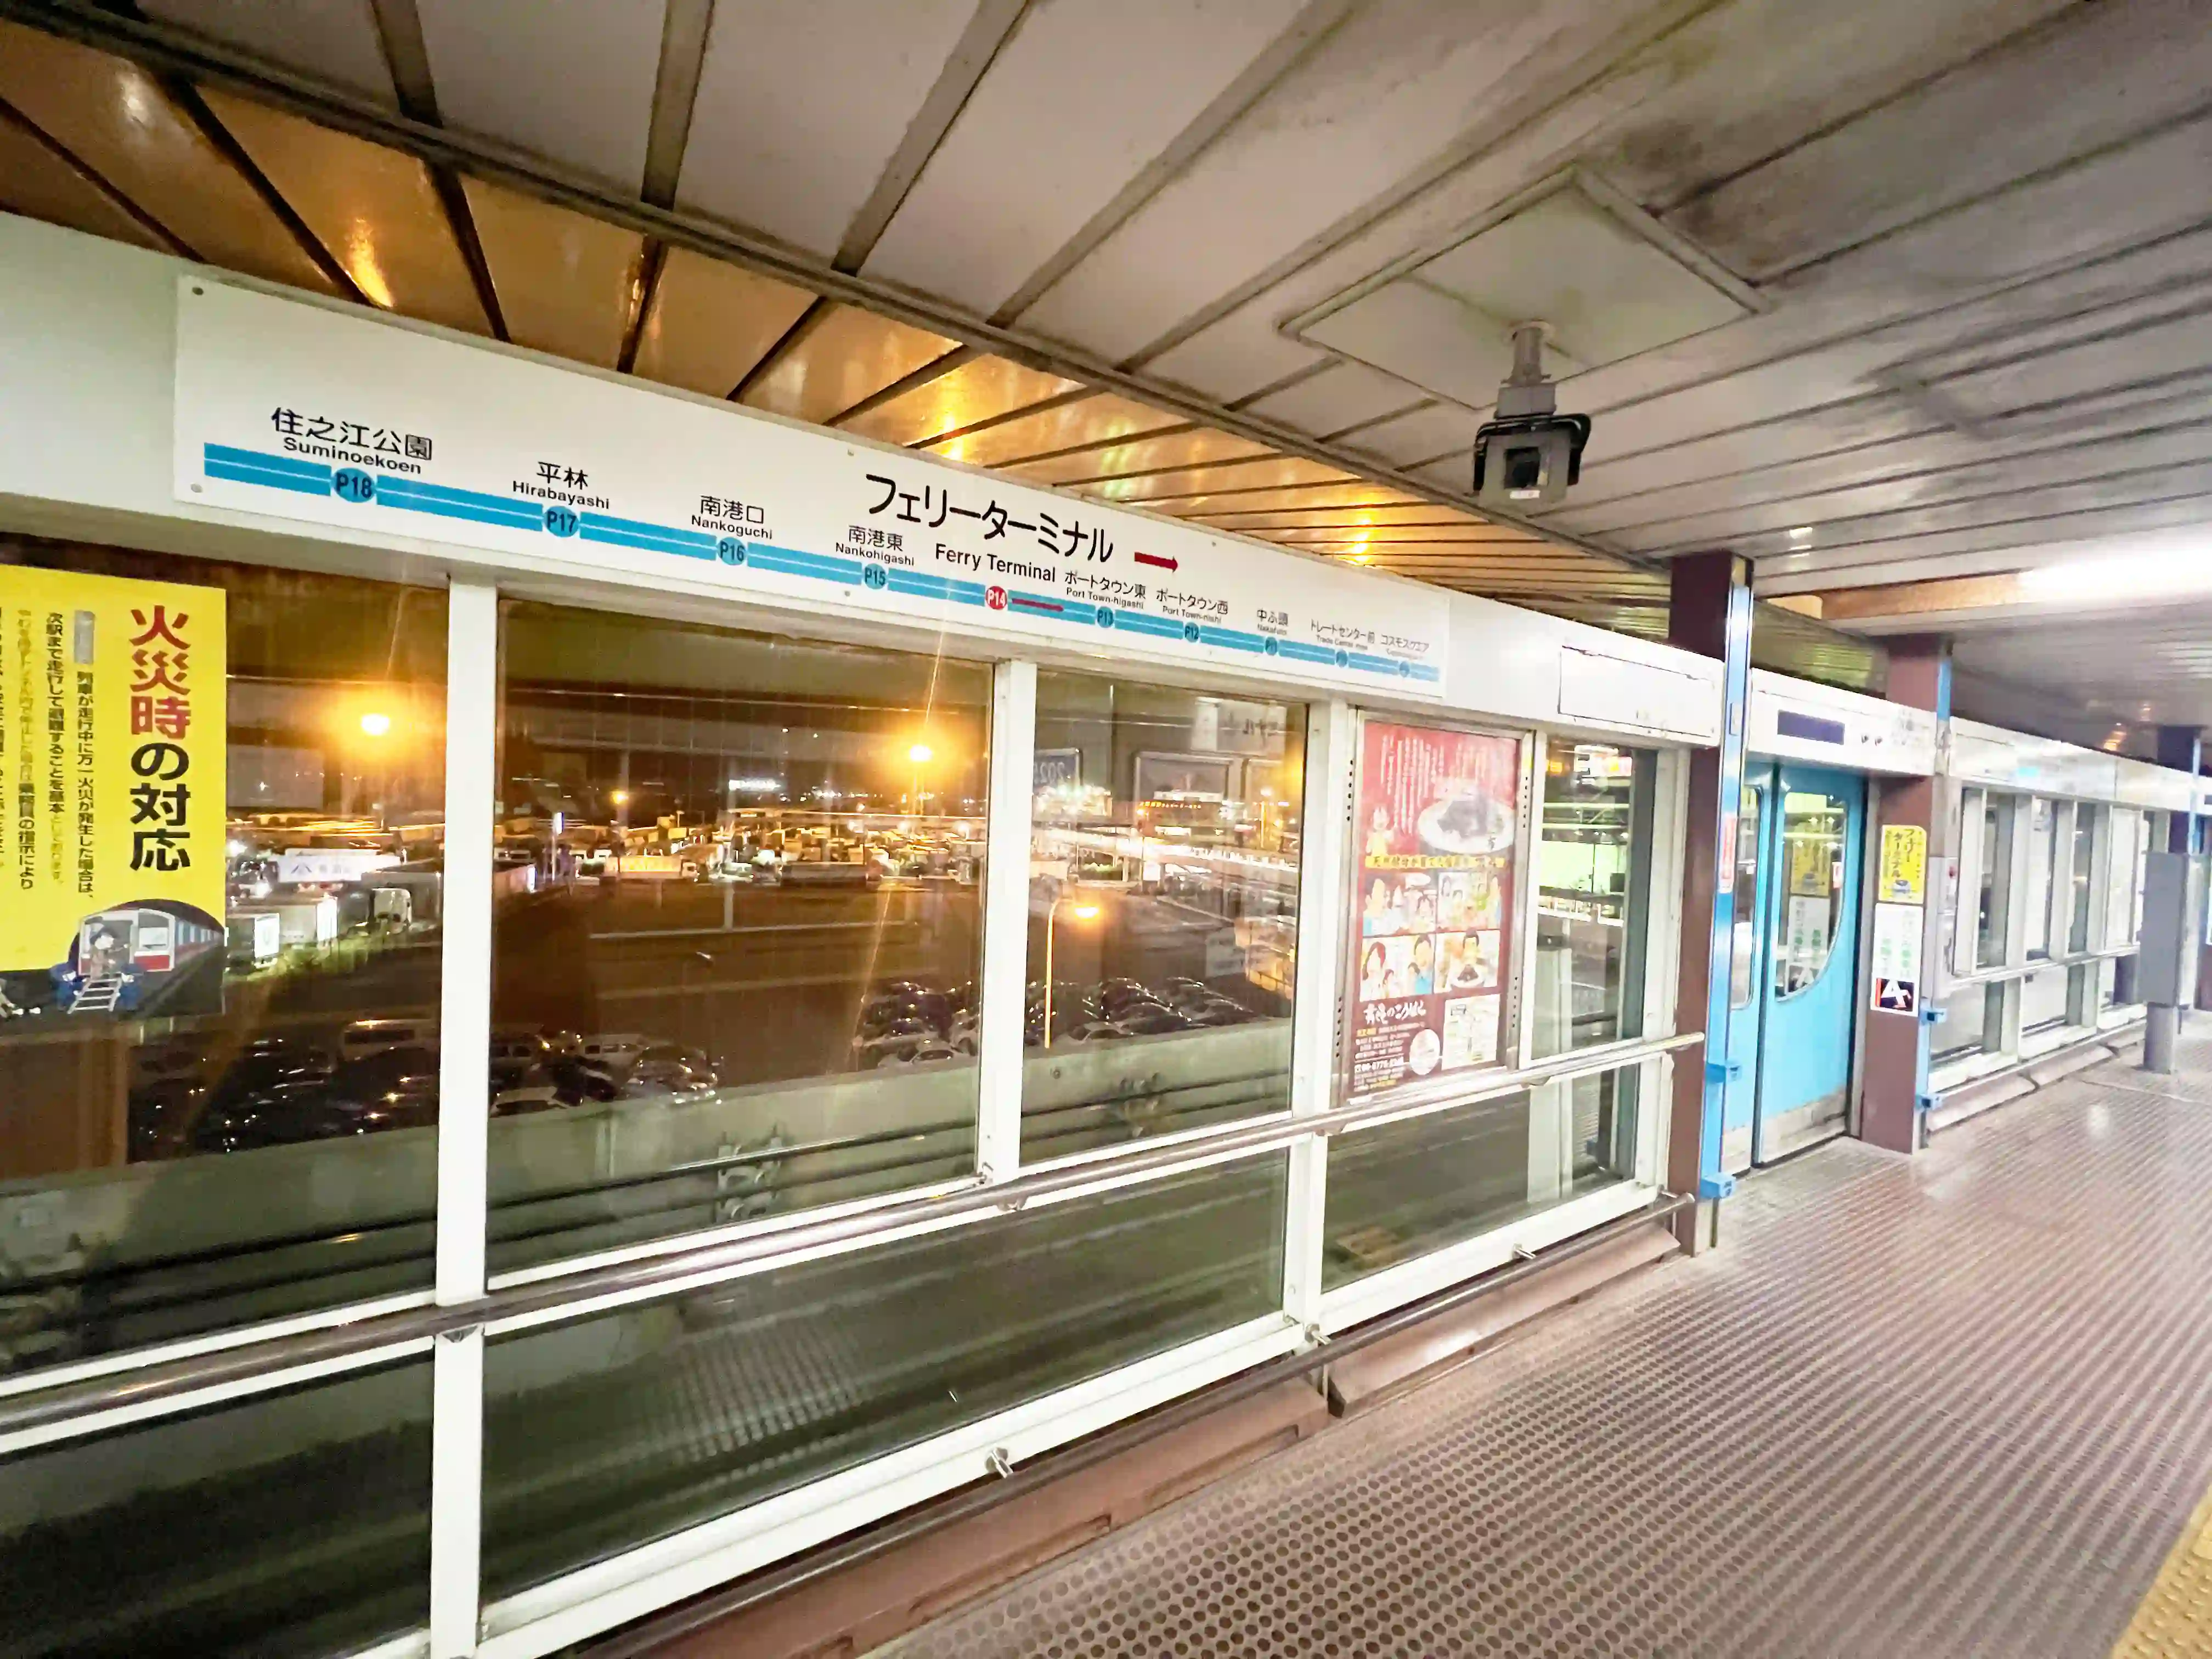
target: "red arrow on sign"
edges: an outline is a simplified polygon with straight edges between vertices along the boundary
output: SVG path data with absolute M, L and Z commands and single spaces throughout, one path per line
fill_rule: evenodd
M 1136 551 L 1132 555 L 1137 562 L 1175 571 L 1179 568 L 1179 562 L 1171 556 L 1164 558 L 1140 551 Z

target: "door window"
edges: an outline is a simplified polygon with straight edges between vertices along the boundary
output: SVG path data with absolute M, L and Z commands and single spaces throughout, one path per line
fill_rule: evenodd
M 1984 795 L 1979 847 L 1979 876 L 1977 912 L 1975 967 L 2002 965 L 2006 957 L 2010 890 L 2012 836 L 2016 797 L 1992 794 Z
M 2088 949 L 2092 905 L 2092 878 L 2099 809 L 2087 803 L 2076 805 L 2074 810 L 2071 860 L 2069 868 L 2070 913 L 2067 946 L 2069 952 L 2083 952 Z
M 1741 793 L 1737 829 L 1731 950 L 1730 1006 L 1736 1010 L 1748 1006 L 1752 1001 L 1758 925 L 1756 909 L 1758 852 L 1763 813 L 1764 788 L 1747 785 Z
M 2048 958 L 2051 947 L 2051 910 L 2057 883 L 2057 860 L 2062 842 L 2057 832 L 2055 805 L 2048 799 L 2036 799 L 2030 801 L 2027 910 L 2027 955 L 2032 959 Z
M 1844 798 L 1820 790 L 1789 790 L 1783 798 L 1780 872 L 1784 886 L 1774 924 L 1774 989 L 1784 999 L 1810 988 L 1826 971 L 1842 914 L 1848 805 Z

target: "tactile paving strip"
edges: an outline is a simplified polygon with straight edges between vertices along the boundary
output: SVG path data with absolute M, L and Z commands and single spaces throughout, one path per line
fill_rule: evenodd
M 1729 1210 L 1722 1252 L 1662 1267 L 1543 1322 L 1486 1360 L 1194 1496 L 883 1650 L 902 1659 L 1364 1656 L 1450 1655 L 1778 1659 L 1883 1655 L 1911 1659 L 2106 1659 L 2212 1478 L 2212 1110 L 2111 1075 L 2066 1080 L 1960 1127 L 1913 1160 L 1838 1142 L 1747 1182 Z M 2212 1038 L 2191 1039 L 2182 1058 L 2199 1079 L 2212 1070 Z M 2148 1644 L 2130 1656 L 2197 1651 Z

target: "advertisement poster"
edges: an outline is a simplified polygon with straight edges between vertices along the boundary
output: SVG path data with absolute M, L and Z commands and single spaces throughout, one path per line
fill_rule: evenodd
M 0 972 L 48 974 L 73 1009 L 127 1012 L 161 981 L 222 942 L 225 904 L 226 596 L 221 589 L 0 566 L 0 778 L 5 778 L 7 926 L 0 928 Z
M 1925 902 L 1928 831 L 1923 827 L 1906 825 L 1887 825 L 1881 830 L 1879 902 L 1920 905 Z
M 1352 945 L 1355 1009 L 1349 1047 L 1350 1094 L 1363 1098 L 1442 1075 L 1499 1064 L 1504 1039 L 1504 984 L 1509 968 L 1522 752 L 1518 739 L 1371 720 L 1363 731 L 1354 823 L 1358 855 Z
M 1875 908 L 1872 962 L 1874 988 L 1871 1006 L 1877 1011 L 1916 1014 L 1919 1006 L 1920 961 L 1924 913 L 1923 905 L 1878 902 Z

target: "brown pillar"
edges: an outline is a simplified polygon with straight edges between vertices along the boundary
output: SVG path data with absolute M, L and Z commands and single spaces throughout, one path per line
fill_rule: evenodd
M 1686 1249 L 1696 1249 L 1716 1206 L 1734 1185 L 1719 1170 L 1723 1078 L 1717 1067 L 1725 1057 L 1729 951 L 1733 942 L 1733 860 L 1745 738 L 1752 612 L 1747 562 L 1735 555 L 1717 553 L 1680 556 L 1670 562 L 1669 643 L 1723 663 L 1725 700 L 1720 744 L 1690 753 L 1676 1015 L 1678 1030 L 1705 1030 L 1706 1046 L 1679 1055 L 1674 1072 L 1666 1182 L 1670 1191 L 1697 1194 L 1698 1206 L 1680 1218 L 1676 1232 Z
M 1929 1046 L 1925 1001 L 1938 975 L 1932 953 L 1942 943 L 1936 939 L 1923 952 L 1912 1009 L 1881 1006 L 1872 984 L 1861 988 L 1868 1001 L 1861 1065 L 1860 1138 L 1892 1151 L 1916 1151 L 1920 1135 L 1920 1103 L 1926 1089 Z M 1953 830 L 1940 809 L 1936 781 L 1931 778 L 1874 779 L 1872 791 L 1877 829 L 1875 866 L 1870 873 L 1875 904 L 1890 907 L 1890 917 L 1917 908 L 1912 920 L 1923 941 L 1932 940 L 1927 917 L 1942 905 L 1944 872 L 1956 851 L 1948 840 Z M 1936 636 L 1907 636 L 1889 641 L 1888 700 L 1943 717 L 1949 712 L 1949 642 Z M 1918 893 L 1885 890 L 1884 848 L 1892 842 L 1891 830 L 1908 847 L 1915 830 L 1926 838 Z

